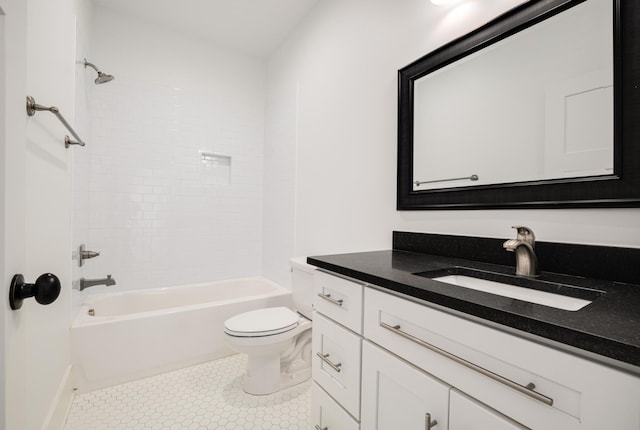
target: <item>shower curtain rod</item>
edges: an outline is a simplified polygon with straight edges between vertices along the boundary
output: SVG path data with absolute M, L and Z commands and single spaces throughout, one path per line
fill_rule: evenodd
M 30 96 L 27 96 L 27 103 L 26 107 L 28 116 L 34 116 L 37 111 L 48 111 L 54 114 L 73 136 L 77 141 L 72 141 L 69 136 L 65 136 L 65 148 L 67 148 L 71 145 L 76 145 L 85 146 L 85 144 L 71 126 L 60 113 L 58 108 L 54 106 L 48 107 L 40 105 L 36 103 L 34 98 Z

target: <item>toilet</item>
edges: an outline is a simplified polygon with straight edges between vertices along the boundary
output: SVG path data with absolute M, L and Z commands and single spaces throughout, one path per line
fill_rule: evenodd
M 235 350 L 248 355 L 247 369 L 243 382 L 243 390 L 249 394 L 262 395 L 273 393 L 308 380 L 311 375 L 311 331 L 313 272 L 316 268 L 306 263 L 306 256 L 290 259 L 292 278 L 292 296 L 295 310 L 284 307 L 273 307 L 244 312 L 226 320 L 224 324 L 225 337 L 230 346 Z

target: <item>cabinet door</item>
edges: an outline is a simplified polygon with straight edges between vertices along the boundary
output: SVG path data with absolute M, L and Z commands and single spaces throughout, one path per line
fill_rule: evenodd
M 495 430 L 526 430 L 526 428 L 480 403 L 455 390 L 451 390 L 450 397 L 450 407 L 449 430 L 484 430 L 488 429 Z
M 350 331 L 315 312 L 313 323 L 313 339 L 312 374 L 314 380 L 352 415 L 358 420 L 360 413 L 360 378 L 361 338 Z
M 435 430 L 448 428 L 449 390 L 448 386 L 393 355 L 370 343 L 365 340 L 363 349 L 361 428 L 369 430 L 423 430 L 431 427 Z M 431 426 L 427 425 L 426 421 L 430 416 Z
M 314 382 L 312 385 L 312 428 L 315 430 L 319 429 L 324 430 L 359 430 L 359 423 L 354 419 L 340 406 L 319 386 Z

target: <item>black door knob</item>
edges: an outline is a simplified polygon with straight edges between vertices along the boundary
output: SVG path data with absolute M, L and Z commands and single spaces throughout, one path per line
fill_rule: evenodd
M 20 274 L 16 274 L 11 281 L 9 299 L 11 309 L 14 310 L 20 309 L 25 298 L 34 297 L 37 302 L 41 304 L 46 305 L 53 303 L 58 297 L 61 290 L 60 282 L 56 275 L 50 273 L 46 273 L 39 276 L 34 284 L 29 284 L 24 282 L 24 277 Z

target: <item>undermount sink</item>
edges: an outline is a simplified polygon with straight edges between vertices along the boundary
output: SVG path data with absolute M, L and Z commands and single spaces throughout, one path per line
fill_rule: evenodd
M 416 275 L 429 278 L 436 281 L 523 301 L 569 311 L 578 311 L 591 303 L 604 292 L 600 291 L 532 278 L 515 277 L 503 274 L 480 271 L 461 267 L 452 267 L 452 268 L 427 272 L 416 273 Z
M 449 275 L 431 279 L 438 281 L 476 290 L 490 293 L 525 301 L 565 310 L 576 311 L 591 303 L 591 301 L 527 288 L 461 275 Z

